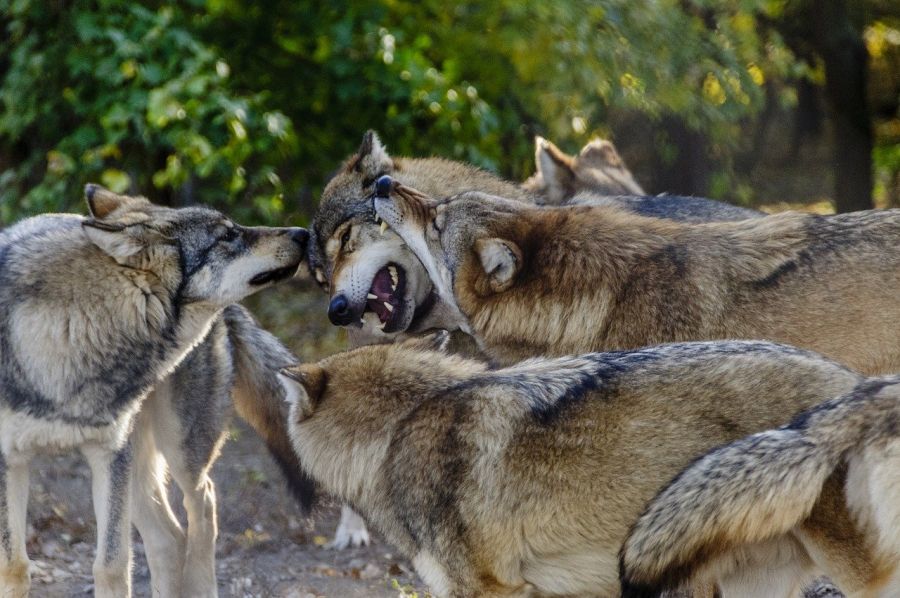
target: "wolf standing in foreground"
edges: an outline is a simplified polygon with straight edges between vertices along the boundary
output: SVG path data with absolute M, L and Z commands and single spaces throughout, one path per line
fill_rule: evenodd
M 619 591 L 617 556 L 627 532 L 648 501 L 679 471 L 712 447 L 773 426 L 827 398 L 846 393 L 864 381 L 858 374 L 809 352 L 763 342 L 684 343 L 659 346 L 636 351 L 529 360 L 505 369 L 487 370 L 483 363 L 427 349 L 435 337 L 364 347 L 284 371 L 291 408 L 292 439 L 302 462 L 325 490 L 352 504 L 385 534 L 387 540 L 410 557 L 418 573 L 438 596 L 616 596 Z M 787 596 L 813 577 L 813 568 L 786 550 L 780 563 L 747 561 L 740 572 L 726 571 L 717 579 L 728 596 L 749 586 L 763 589 L 757 596 Z M 830 517 L 810 518 L 801 528 L 828 550 L 846 541 L 838 533 L 848 514 L 839 508 Z M 867 547 L 851 542 L 843 547 L 866 557 Z M 843 506 L 839 495 L 830 504 Z
M 506 364 L 535 355 L 562 355 L 591 350 L 625 349 L 673 341 L 742 338 L 766 339 L 811 349 L 868 374 L 900 372 L 900 330 L 892 324 L 900 319 L 900 306 L 895 297 L 900 284 L 900 210 L 883 210 L 828 216 L 788 213 L 743 221 L 690 224 L 643 217 L 610 207 L 534 207 L 473 191 L 438 201 L 385 179 L 380 185 L 390 197 L 375 197 L 375 211 L 401 237 L 425 265 L 444 302 L 457 311 L 457 326 L 474 335 L 489 356 Z
M 758 544 L 785 543 L 790 537 L 814 546 L 819 539 L 808 531 L 817 514 L 827 514 L 833 497 L 844 494 L 851 517 L 846 521 L 845 533 L 866 548 L 864 553 L 834 553 L 824 546 L 806 552 L 845 588 L 858 589 L 861 596 L 893 598 L 900 594 L 900 390 L 900 380 L 884 379 L 863 384 L 847 395 L 815 407 L 781 428 L 762 432 L 711 451 L 684 470 L 652 500 L 631 531 L 621 551 L 622 598 L 651 598 L 692 579 L 719 577 L 731 567 L 737 555 L 752 552 Z
M 154 205 L 142 198 L 124 197 L 89 184 L 86 194 L 91 216 L 47 215 L 27 219 L 0 233 L 0 369 L 0 589 L 4 596 L 26 596 L 31 581 L 25 542 L 29 460 L 37 452 L 81 450 L 91 467 L 98 545 L 94 566 L 95 592 L 98 596 L 130 596 L 130 487 L 133 450 L 128 436 L 143 399 L 200 342 L 224 307 L 294 273 L 302 260 L 307 234 L 303 229 L 242 228 L 216 211 L 200 208 L 170 209 Z

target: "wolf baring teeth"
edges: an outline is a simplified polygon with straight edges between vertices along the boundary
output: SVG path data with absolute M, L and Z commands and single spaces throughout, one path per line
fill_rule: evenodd
M 94 568 L 96 596 L 130 596 L 130 482 L 133 450 L 128 436 L 142 400 L 202 341 L 228 305 L 295 273 L 302 260 L 309 234 L 302 228 L 241 227 L 217 211 L 197 207 L 174 209 L 153 205 L 144 198 L 123 196 L 90 184 L 85 192 L 91 217 L 55 213 L 27 219 L 0 233 L 0 360 L 0 539 L 0 581 L 5 595 L 26 595 L 30 586 L 26 549 L 25 524 L 29 461 L 36 452 L 81 450 L 92 468 L 98 547 Z

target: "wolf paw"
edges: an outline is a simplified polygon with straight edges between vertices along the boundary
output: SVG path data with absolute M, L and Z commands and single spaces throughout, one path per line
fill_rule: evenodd
M 335 533 L 334 539 L 324 546 L 329 549 L 342 550 L 351 547 L 356 547 L 365 546 L 370 544 L 370 537 L 364 520 L 352 510 L 345 506 L 342 510 L 341 520 Z

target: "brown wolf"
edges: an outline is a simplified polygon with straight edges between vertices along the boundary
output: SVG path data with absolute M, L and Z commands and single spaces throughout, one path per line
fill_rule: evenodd
M 532 193 L 544 198 L 545 203 L 552 205 L 561 205 L 582 191 L 612 196 L 625 195 L 642 196 L 646 194 L 642 187 L 638 184 L 620 156 L 612 142 L 601 139 L 596 139 L 585 145 L 577 156 L 569 156 L 550 141 L 538 136 L 535 140 L 535 174 L 523 183 L 523 188 Z
M 833 216 L 787 213 L 744 221 L 690 224 L 638 216 L 613 207 L 570 207 L 538 208 L 480 193 L 465 193 L 439 202 L 395 184 L 402 192 L 375 199 L 375 210 L 423 261 L 445 304 L 457 310 L 457 325 L 475 336 L 490 356 L 507 363 L 535 355 L 563 355 L 588 350 L 624 349 L 672 341 L 735 338 L 769 339 L 811 349 L 868 373 L 900 372 L 900 332 L 892 323 L 900 318 L 900 305 L 894 296 L 900 285 L 900 210 L 868 211 Z
M 438 596 L 617 596 L 619 589 L 617 554 L 628 531 L 648 501 L 680 470 L 711 447 L 775 426 L 824 399 L 848 392 L 864 380 L 847 368 L 803 350 L 762 342 L 679 343 L 638 350 L 549 359 L 532 359 L 506 369 L 487 370 L 485 364 L 425 348 L 437 338 L 359 348 L 286 371 L 292 439 L 301 461 L 323 488 L 354 506 L 385 534 L 387 540 L 410 557 L 418 573 Z M 816 573 L 787 550 L 762 560 L 742 562 L 742 574 L 718 579 L 727 587 L 755 587 L 769 581 L 771 591 L 759 596 L 787 596 Z M 835 538 L 842 520 L 827 509 L 804 524 L 809 533 Z M 850 538 L 843 547 L 866 558 L 866 547 Z M 839 492 L 827 506 L 848 517 Z
M 777 544 L 802 548 L 801 558 L 811 560 L 851 595 L 896 597 L 900 591 L 900 379 L 879 379 L 857 386 L 850 394 L 813 408 L 782 428 L 759 433 L 709 452 L 677 476 L 652 502 L 632 529 L 621 551 L 621 570 L 624 598 L 659 596 L 663 590 L 695 577 L 720 578 L 733 573 L 736 555 L 751 554 L 762 546 Z M 834 546 L 835 537 L 813 531 L 826 518 L 832 518 L 831 529 L 853 539 L 864 548 L 862 554 L 849 551 L 847 546 Z M 851 518 L 835 519 L 832 508 L 837 497 L 845 497 Z

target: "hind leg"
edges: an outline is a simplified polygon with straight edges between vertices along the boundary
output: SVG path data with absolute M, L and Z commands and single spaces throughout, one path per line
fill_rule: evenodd
M 97 550 L 93 568 L 96 597 L 121 598 L 131 596 L 131 542 L 130 491 L 132 447 L 127 444 L 117 452 L 103 447 L 89 446 L 82 449 L 92 471 L 92 489 L 97 531 Z
M 24 458 L 7 459 L 0 452 L 0 598 L 20 598 L 28 595 L 30 584 L 29 562 L 26 552 L 26 534 L 27 506 L 29 482 L 29 461 Z
M 152 419 L 157 416 L 157 401 L 152 394 L 137 418 L 132 436 L 135 449 L 134 473 L 132 487 L 132 498 L 133 520 L 142 538 L 151 574 L 151 591 L 154 598 L 162 598 L 181 595 L 182 569 L 185 559 L 185 534 L 170 506 L 166 483 L 166 462 L 158 448 Z

